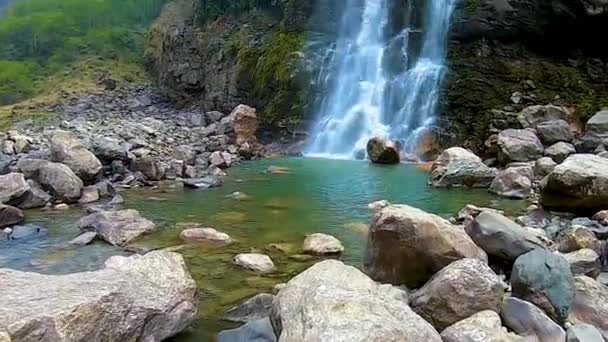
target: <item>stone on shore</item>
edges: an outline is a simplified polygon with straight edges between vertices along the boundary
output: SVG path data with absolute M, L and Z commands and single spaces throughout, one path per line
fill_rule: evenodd
M 75 137 L 72 133 L 65 131 L 57 130 L 52 133 L 49 139 L 51 159 L 52 161 L 62 163 L 66 165 L 80 178 L 86 181 L 92 181 L 100 174 L 102 167 L 101 163 L 94 154 L 85 148 L 79 139 Z
M 228 116 L 232 128 L 236 136 L 236 141 L 239 146 L 245 143 L 253 144 L 257 143 L 257 139 L 255 135 L 258 125 L 258 121 L 256 113 L 256 109 L 242 104 L 234 108 L 230 115 Z
M 608 341 L 608 287 L 587 276 L 577 276 L 575 279 L 576 294 L 568 320 L 575 324 L 586 323 L 592 325 L 600 331 L 604 339 Z
M 568 316 L 574 297 L 574 278 L 570 269 L 570 266 L 566 259 L 560 256 L 538 248 L 518 257 L 514 264 L 511 275 L 512 296 L 531 302 L 544 310 L 547 315 L 558 322 L 564 322 Z
M 600 242 L 594 233 L 590 230 L 583 226 L 574 225 L 561 231 L 558 235 L 555 242 L 556 242 L 558 250 L 563 253 L 568 253 L 587 248 L 599 251 Z
M 454 261 L 465 258 L 476 258 L 487 262 L 487 256 L 471 239 L 462 229 L 452 225 L 446 220 L 440 217 L 406 205 L 390 205 L 376 212 L 369 231 L 365 255 L 364 264 L 367 274 L 377 281 L 399 285 L 403 284 L 411 288 L 419 287 L 432 277 L 436 272 Z
M 144 234 L 154 231 L 156 228 L 154 223 L 142 217 L 137 210 L 130 209 L 118 211 L 103 211 L 91 214 L 80 219 L 78 225 L 82 231 L 95 231 L 99 237 L 113 245 L 122 247 L 128 244 L 128 243 Z
M 470 224 L 465 227 L 467 233 L 477 245 L 490 255 L 512 262 L 521 255 L 535 249 L 546 249 L 545 244 L 535 235 L 528 230 L 506 217 L 496 212 L 488 211 L 483 211 Z
M 0 308 L 0 329 L 10 341 L 159 341 L 167 339 L 185 330 L 195 320 L 198 302 L 196 298 L 197 287 L 187 270 L 185 263 L 181 255 L 167 252 L 152 252 L 143 256 L 137 255 L 129 257 L 115 256 L 108 259 L 102 269 L 97 271 L 62 275 L 48 275 L 4 269 L 0 269 L 0 290 L 3 299 Z
M 92 203 L 98 201 L 100 197 L 98 188 L 94 186 L 87 186 L 83 188 L 82 192 L 81 197 L 78 202 L 81 204 L 85 204 Z
M 541 309 L 530 302 L 513 297 L 508 297 L 504 299 L 500 312 L 500 314 L 505 325 L 524 338 L 524 341 L 537 341 L 539 342 L 564 341 L 566 335 L 562 328 L 544 313 Z
M 22 211 L 18 208 L 8 205 L 0 204 L 0 228 L 15 225 L 21 223 L 24 219 L 24 215 Z
M 568 122 L 564 120 L 552 120 L 548 121 L 542 122 L 535 126 L 537 130 L 542 141 L 546 145 L 550 145 L 554 144 L 558 142 L 568 142 L 572 141 L 572 136 Z
M 367 144 L 367 153 L 372 163 L 385 164 L 396 164 L 400 162 L 400 156 L 398 147 L 391 141 L 378 137 L 374 137 L 369 140 Z
M 485 165 L 480 158 L 471 152 L 460 147 L 453 147 L 442 152 L 432 165 L 432 170 L 427 180 L 428 184 L 437 187 L 463 187 L 485 188 L 489 187 L 496 175 L 496 170 Z
M 533 172 L 531 167 L 510 167 L 502 171 L 499 171 L 489 187 L 489 191 L 501 196 L 510 198 L 523 199 L 529 197 L 532 189 L 532 179 L 530 176 Z
M 577 324 L 570 327 L 567 332 L 566 342 L 603 342 L 605 341 L 600 331 L 590 324 L 582 324 Z
M 544 180 L 542 186 L 542 203 L 545 208 L 553 210 L 561 210 L 587 213 L 591 215 L 608 207 L 608 158 L 603 158 L 596 155 L 588 154 L 574 154 L 569 157 L 561 164 L 557 166 Z
M 600 273 L 602 269 L 602 265 L 600 257 L 594 250 L 590 249 L 582 249 L 569 253 L 561 254 L 568 262 L 570 264 L 570 268 L 574 276 L 581 275 L 585 275 L 593 278 L 597 278 Z
M 305 253 L 317 255 L 337 254 L 344 251 L 344 247 L 340 241 L 334 237 L 330 235 L 319 233 L 307 235 L 302 248 Z
M 68 203 L 74 203 L 80 198 L 83 185 L 82 180 L 67 166 L 63 164 L 51 162 L 39 159 L 21 159 L 17 164 L 17 168 L 23 173 L 26 178 L 34 180 L 53 196 L 56 200 Z
M 608 225 L 608 210 L 603 210 L 598 212 L 591 218 L 596 221 L 597 221 L 603 225 Z
M 454 262 L 439 271 L 421 288 L 410 297 L 410 304 L 413 310 L 432 324 L 439 331 L 480 311 L 489 310 L 499 312 L 503 297 L 507 287 L 497 275 L 483 262 L 477 259 L 463 259 Z
M 594 115 L 587 121 L 586 126 L 586 135 L 592 136 L 592 137 L 601 139 L 608 138 L 608 110 L 602 110 Z
M 0 203 L 10 204 L 14 204 L 19 202 L 26 196 L 30 189 L 30 187 L 24 178 L 23 174 L 17 173 L 11 173 L 4 175 L 0 175 Z
M 545 155 L 551 158 L 557 163 L 560 164 L 569 156 L 576 153 L 576 149 L 572 144 L 564 142 L 559 142 L 552 145 L 545 150 Z
M 453 324 L 442 331 L 441 335 L 443 342 L 512 342 L 521 341 L 518 336 L 508 333 L 502 325 L 501 318 L 495 311 L 489 310 L 483 310 L 465 319 Z
M 52 196 L 43 190 L 40 184 L 33 180 L 29 179 L 26 181 L 30 188 L 23 198 L 20 199 L 16 206 L 22 209 L 40 208 L 43 207 L 52 200 Z
M 275 270 L 275 266 L 272 260 L 269 256 L 263 254 L 253 253 L 242 253 L 244 254 L 239 254 L 234 257 L 233 262 L 234 264 L 242 267 L 254 272 L 262 274 L 270 273 Z
M 503 163 L 516 162 L 524 162 L 536 160 L 542 156 L 544 148 L 541 142 L 533 131 L 525 129 L 507 129 L 498 133 L 498 139 L 497 143 L 498 147 L 498 155 L 499 161 Z
M 411 310 L 407 304 L 407 294 L 401 289 L 388 285 L 380 285 L 357 269 L 335 260 L 327 260 L 314 265 L 288 282 L 277 294 L 272 317 L 276 334 L 282 342 L 379 342 L 392 341 L 415 342 L 421 341 L 432 342 L 441 342 L 441 337 L 431 325 Z
M 118 139 L 110 137 L 103 137 L 93 142 L 93 150 L 96 156 L 105 161 L 110 162 L 116 160 L 126 160 L 127 158 L 128 150 L 125 143 Z
M 563 120 L 567 122 L 573 119 L 567 108 L 553 105 L 533 105 L 525 108 L 519 113 L 518 118 L 521 125 L 526 128 L 531 127 L 535 127 L 544 122 L 556 120 Z
M 543 157 L 541 158 L 540 158 L 536 161 L 534 171 L 535 175 L 542 178 L 551 173 L 555 168 L 557 164 L 552 158 L 548 157 Z

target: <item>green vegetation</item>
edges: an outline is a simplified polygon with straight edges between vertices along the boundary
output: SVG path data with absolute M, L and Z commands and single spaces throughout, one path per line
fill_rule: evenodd
M 214 20 L 220 16 L 229 13 L 241 13 L 258 8 L 267 8 L 276 5 L 277 1 L 275 0 L 199 0 L 197 15 L 200 21 Z
M 148 25 L 159 13 L 166 0 L 22 0 L 13 4 L 0 19 L 0 105 L 14 103 L 42 92 L 46 78 L 61 72 L 82 60 L 94 58 L 114 62 L 107 65 L 112 66 L 139 62 L 143 50 L 144 34 Z

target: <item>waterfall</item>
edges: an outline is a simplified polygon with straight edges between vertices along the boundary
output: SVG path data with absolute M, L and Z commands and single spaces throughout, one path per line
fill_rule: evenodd
M 397 141 L 406 153 L 412 152 L 421 133 L 433 125 L 441 85 L 445 70 L 447 36 L 456 0 L 431 0 L 418 2 L 425 5 L 422 29 L 417 29 L 410 19 L 409 26 L 394 34 L 390 33 L 391 21 L 395 16 L 390 2 L 396 0 L 347 0 L 336 41 L 328 51 L 329 59 L 317 81 L 325 87 L 324 95 L 320 103 L 317 122 L 313 130 L 312 138 L 306 149 L 307 155 L 342 159 L 363 158 L 367 141 L 375 135 Z M 403 10 L 404 15 L 413 16 L 413 8 Z M 421 38 L 421 47 L 414 43 Z

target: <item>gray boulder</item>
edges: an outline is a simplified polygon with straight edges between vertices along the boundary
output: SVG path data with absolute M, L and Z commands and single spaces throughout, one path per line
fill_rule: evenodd
M 499 312 L 503 297 L 507 286 L 502 281 L 489 267 L 486 263 L 476 259 L 464 259 L 453 262 L 439 271 L 421 288 L 410 297 L 410 304 L 413 310 L 432 324 L 439 331 L 480 311 L 487 310 Z
M 568 122 L 564 120 L 552 120 L 539 123 L 536 128 L 542 141 L 545 145 L 550 145 L 554 144 L 558 142 L 569 142 L 573 139 Z
M 369 140 L 367 144 L 367 153 L 369 158 L 371 162 L 381 164 L 396 164 L 400 162 L 400 157 L 399 150 L 395 144 L 391 141 L 377 137 L 374 137 Z
M 399 285 L 404 284 L 411 288 L 419 287 L 427 281 L 438 271 L 454 261 L 465 258 L 476 258 L 487 262 L 487 256 L 470 238 L 462 229 L 452 225 L 446 220 L 440 217 L 406 205 L 389 205 L 377 211 L 373 219 L 369 230 L 364 262 L 364 267 L 367 274 L 377 281 Z
M 273 272 L 276 268 L 272 260 L 269 256 L 263 254 L 255 253 L 244 253 L 236 255 L 233 259 L 233 263 L 249 270 L 257 273 L 264 274 Z
M 124 246 L 133 240 L 144 234 L 154 231 L 156 228 L 154 223 L 142 217 L 137 210 L 130 209 L 118 211 L 103 211 L 91 214 L 80 219 L 78 223 L 79 228 L 84 231 L 95 231 L 99 237 L 116 246 Z
M 503 163 L 516 162 L 524 162 L 536 160 L 542 156 L 544 148 L 541 142 L 533 131 L 525 129 L 507 129 L 499 133 L 497 142 L 498 148 L 498 160 Z
M 178 254 L 158 251 L 129 257 L 115 256 L 108 259 L 102 269 L 97 271 L 62 275 L 47 275 L 4 269 L 0 269 L 0 290 L 3 300 L 0 310 L 0 329 L 11 342 L 47 341 L 162 341 L 184 331 L 195 320 L 197 308 L 196 284 L 189 274 L 182 256 Z
M 4 204 L 0 204 L 0 228 L 10 226 L 21 223 L 24 219 L 24 215 L 22 211 L 18 208 Z
M 222 319 L 235 322 L 245 322 L 258 320 L 270 316 L 271 310 L 275 296 L 267 293 L 261 293 L 256 295 L 237 306 L 229 309 L 223 315 Z
M 586 124 L 586 135 L 593 136 L 591 137 L 599 138 L 603 139 L 608 138 L 608 110 L 602 110 L 589 119 Z
M 337 254 L 343 252 L 344 248 L 342 244 L 339 240 L 334 237 L 330 235 L 319 233 L 315 233 L 307 236 L 303 244 L 302 249 L 305 253 L 313 254 L 318 255 Z
M 542 196 L 541 200 L 544 207 L 553 210 L 561 210 L 588 213 L 591 215 L 608 207 L 608 159 L 590 154 L 574 154 L 569 157 L 561 164 L 557 166 L 544 180 L 542 184 Z
M 17 168 L 23 173 L 26 178 L 34 180 L 39 184 L 56 199 L 63 202 L 70 203 L 76 202 L 80 198 L 83 185 L 82 180 L 67 166 L 63 164 L 50 162 L 45 160 L 37 159 L 21 159 L 17 164 Z
M 100 197 L 98 188 L 95 186 L 87 186 L 82 189 L 81 197 L 78 202 L 81 204 L 85 204 L 92 203 L 98 201 Z
M 465 227 L 466 233 L 471 237 L 474 242 L 490 255 L 512 262 L 521 255 L 535 249 L 546 249 L 545 244 L 537 236 L 508 218 L 498 213 L 489 211 L 484 211 L 479 215 L 470 224 Z
M 608 340 L 608 287 L 587 276 L 577 276 L 575 279 L 576 294 L 568 320 L 575 324 L 581 324 L 585 323 L 593 326 L 599 330 L 605 340 Z
M 559 142 L 552 145 L 545 150 L 545 155 L 551 158 L 558 164 L 562 163 L 567 157 L 575 153 L 576 153 L 576 149 L 572 144 L 564 142 Z
M 130 167 L 132 171 L 138 171 L 142 173 L 148 180 L 157 181 L 163 179 L 165 170 L 163 166 L 157 160 L 152 157 L 148 155 L 143 156 L 135 159 L 131 161 Z
M 601 332 L 593 326 L 589 324 L 577 324 L 570 327 L 567 332 L 566 342 L 604 342 Z
M 533 172 L 531 167 L 510 167 L 502 171 L 499 171 L 489 188 L 489 191 L 498 195 L 505 197 L 521 199 L 527 198 L 530 194 L 532 189 L 532 180 L 530 176 Z
M 512 342 L 521 341 L 521 338 L 506 331 L 502 324 L 500 316 L 494 311 L 490 310 L 485 310 L 477 313 L 468 318 L 455 323 L 442 331 L 441 335 L 443 342 Z
M 496 170 L 485 165 L 479 157 L 469 151 L 459 147 L 454 147 L 443 151 L 433 163 L 431 172 L 428 179 L 428 184 L 437 187 L 472 187 L 485 188 L 489 187 L 496 174 Z
M 18 225 L 11 227 L 11 231 L 9 235 L 9 239 L 16 240 L 30 239 L 36 237 L 45 236 L 48 232 L 46 228 L 36 224 L 25 224 L 23 225 Z
M 379 342 L 392 341 L 415 342 L 421 341 L 434 342 L 441 342 L 441 337 L 430 324 L 411 310 L 407 304 L 407 296 L 404 291 L 389 285 L 380 285 L 355 268 L 334 260 L 327 260 L 316 264 L 291 280 L 278 292 L 272 316 L 276 334 L 282 342 Z
M 511 275 L 512 296 L 531 302 L 542 309 L 553 319 L 559 322 L 563 322 L 567 319 L 574 296 L 574 279 L 569 264 L 566 259 L 560 256 L 541 249 L 536 249 L 518 257 L 514 264 Z
M 85 148 L 81 141 L 69 132 L 57 130 L 53 132 L 49 139 L 51 160 L 55 162 L 59 162 L 68 166 L 77 176 L 86 181 L 92 181 L 100 174 L 102 167 L 101 163 L 94 154 Z
M 563 329 L 544 313 L 540 308 L 529 302 L 513 297 L 506 297 L 503 302 L 500 313 L 504 324 L 518 334 L 524 337 L 526 341 L 551 342 L 555 342 L 564 341 L 566 335 Z
M 26 181 L 23 174 L 17 173 L 10 173 L 5 175 L 0 175 L 0 203 L 12 204 L 19 203 L 27 194 L 30 190 L 30 186 Z
M 540 124 L 547 121 L 562 120 L 569 121 L 573 118 L 567 108 L 553 105 L 534 105 L 524 108 L 519 114 L 519 121 L 522 127 L 535 127 Z
M 534 170 L 534 174 L 539 177 L 544 177 L 552 172 L 555 168 L 557 164 L 552 158 L 548 157 L 542 157 L 537 160 L 535 164 Z
M 18 202 L 17 207 L 22 209 L 39 208 L 43 207 L 52 200 L 52 196 L 42 189 L 41 185 L 34 180 L 28 179 L 27 182 L 30 188 L 24 197 Z
M 109 137 L 103 137 L 93 142 L 93 150 L 96 156 L 105 161 L 110 162 L 114 160 L 127 160 L 128 151 L 127 147 L 123 141 L 115 138 Z

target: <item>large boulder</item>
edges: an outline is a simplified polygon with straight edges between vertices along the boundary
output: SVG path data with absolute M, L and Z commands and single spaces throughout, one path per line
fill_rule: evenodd
M 586 275 L 593 278 L 597 278 L 600 273 L 601 273 L 602 265 L 600 257 L 594 250 L 590 249 L 581 249 L 576 251 L 567 253 L 561 255 L 567 260 L 570 265 L 570 268 L 574 276 L 581 275 Z
M 575 324 L 586 323 L 596 327 L 601 333 L 604 339 L 608 341 L 608 287 L 587 276 L 576 276 L 575 283 L 576 293 L 569 318 L 569 321 Z
M 465 258 L 476 258 L 487 262 L 487 256 L 470 238 L 462 229 L 452 225 L 446 220 L 440 217 L 406 205 L 389 205 L 376 212 L 369 231 L 364 263 L 365 270 L 372 278 L 378 281 L 399 285 L 404 284 L 409 287 L 413 288 L 421 286 L 438 271 L 454 261 Z
M 552 120 L 539 123 L 536 128 L 542 141 L 546 145 L 550 145 L 554 144 L 558 142 L 568 142 L 572 141 L 572 136 L 568 122 L 564 120 Z
M 130 209 L 118 211 L 103 211 L 91 214 L 80 219 L 78 223 L 79 228 L 84 231 L 95 231 L 99 237 L 116 246 L 124 246 L 133 240 L 144 234 L 154 231 L 156 228 L 154 223 L 142 217 L 137 210 Z
M 15 207 L 9 205 L 1 204 L 0 202 L 0 228 L 14 225 L 20 223 L 24 220 L 24 216 L 23 212 L 19 209 Z
M 572 144 L 564 142 L 558 142 L 548 147 L 545 151 L 545 155 L 551 158 L 557 163 L 561 163 L 569 156 L 576 153 L 576 149 Z
M 21 159 L 17 164 L 17 168 L 23 173 L 26 178 L 34 180 L 53 196 L 57 200 L 69 203 L 75 202 L 80 198 L 83 185 L 82 180 L 66 165 L 59 163 L 55 163 L 39 159 Z
M 546 247 L 542 240 L 520 225 L 499 213 L 490 211 L 482 211 L 470 224 L 465 227 L 467 233 L 477 245 L 481 247 L 488 254 L 510 262 L 514 261 L 521 255 L 535 249 L 545 249 Z
M 485 165 L 480 158 L 471 152 L 460 147 L 455 147 L 444 150 L 433 163 L 431 172 L 428 179 L 428 184 L 437 187 L 459 187 L 463 186 L 485 188 L 489 187 L 496 175 L 496 170 Z
M 125 143 L 118 139 L 110 137 L 102 137 L 93 143 L 93 150 L 96 156 L 105 161 L 110 162 L 114 160 L 126 160 L 128 153 L 128 149 Z
M 291 280 L 278 292 L 272 317 L 277 335 L 280 342 L 379 342 L 392 341 L 415 342 L 420 341 L 441 342 L 440 336 L 430 324 L 413 312 L 407 304 L 407 295 L 404 291 L 389 285 L 380 285 L 355 268 L 334 260 L 327 260 L 316 264 Z
M 30 187 L 24 178 L 23 174 L 17 173 L 10 173 L 5 175 L 0 175 L 0 203 L 13 204 L 22 200 L 26 196 L 30 189 Z
M 572 116 L 567 108 L 553 105 L 533 105 L 525 108 L 520 112 L 518 116 L 520 124 L 525 128 L 531 127 L 535 127 L 538 125 L 548 121 L 561 120 L 568 122 L 572 120 Z
M 503 302 L 500 313 L 504 324 L 518 334 L 524 337 L 524 341 L 553 342 L 560 342 L 565 340 L 565 333 L 562 328 L 544 313 L 540 308 L 529 302 L 513 297 L 506 297 Z
M 99 175 L 102 168 L 102 165 L 98 158 L 84 146 L 79 139 L 69 132 L 58 130 L 52 133 L 49 139 L 51 161 L 58 162 L 65 164 L 76 173 L 77 176 L 86 181 L 92 181 Z
M 129 257 L 115 256 L 108 259 L 102 269 L 97 271 L 62 275 L 47 275 L 4 269 L 0 269 L 0 290 L 3 299 L 0 308 L 0 341 L 3 333 L 8 340 L 14 342 L 39 341 L 161 341 L 173 336 L 186 329 L 195 319 L 197 309 L 196 284 L 189 274 L 182 256 L 174 253 L 156 251 L 143 256 L 137 255 Z
M 153 157 L 148 155 L 144 155 L 131 161 L 130 167 L 132 171 L 139 171 L 149 180 L 157 181 L 163 179 L 165 170 L 162 165 Z
M 26 192 L 25 196 L 16 203 L 16 206 L 22 209 L 38 208 L 43 207 L 52 200 L 52 196 L 42 189 L 41 185 L 32 179 L 28 179 L 27 182 L 30 188 L 28 192 Z
M 519 167 L 510 167 L 502 171 L 498 172 L 495 179 L 492 182 L 489 188 L 489 191 L 498 195 L 511 198 L 524 199 L 530 195 L 532 188 L 532 180 L 530 176 L 533 172 L 530 166 L 526 167 L 523 166 Z
M 506 284 L 491 270 L 487 264 L 477 259 L 466 258 L 454 262 L 442 269 L 432 277 L 430 281 L 412 295 L 410 299 L 410 304 L 413 310 L 435 326 L 440 331 L 457 322 L 483 310 L 499 311 L 506 288 Z
M 592 249 L 599 252 L 601 243 L 594 233 L 590 230 L 583 226 L 574 225 L 559 232 L 556 241 L 558 251 L 564 253 L 568 253 L 587 248 Z
M 587 121 L 586 126 L 586 135 L 602 139 L 608 138 L 608 110 L 602 110 L 594 115 Z
M 541 142 L 533 131 L 525 129 L 507 129 L 499 133 L 497 142 L 498 148 L 498 158 L 502 163 L 515 162 L 525 162 L 535 160 L 541 157 L 543 153 L 543 146 Z
M 514 264 L 511 275 L 512 296 L 531 302 L 542 309 L 553 319 L 559 322 L 564 322 L 568 316 L 572 302 L 574 298 L 574 279 L 569 264 L 566 259 L 560 256 L 541 249 L 535 249 L 517 258 Z
M 485 310 L 477 313 L 468 318 L 455 323 L 442 331 L 441 335 L 443 342 L 513 342 L 520 341 L 519 337 L 506 331 L 502 324 L 500 316 L 495 311 L 489 310 Z
M 256 109 L 242 104 L 235 107 L 229 116 L 231 126 L 234 131 L 238 145 L 245 143 L 254 144 L 258 142 L 255 134 L 258 126 L 258 121 L 256 113 Z
M 368 141 L 367 146 L 367 153 L 369 158 L 373 163 L 384 164 L 396 164 L 400 162 L 400 156 L 398 147 L 393 142 L 386 139 L 381 138 L 377 137 L 373 137 Z
M 545 208 L 550 209 L 570 211 L 587 213 L 591 215 L 608 207 L 608 158 L 604 158 L 590 154 L 574 154 L 569 157 L 561 164 L 557 166 L 544 180 L 542 186 L 542 196 L 541 200 Z
M 590 324 L 582 324 L 576 324 L 570 327 L 567 332 L 566 342 L 603 342 L 605 341 L 600 331 Z

